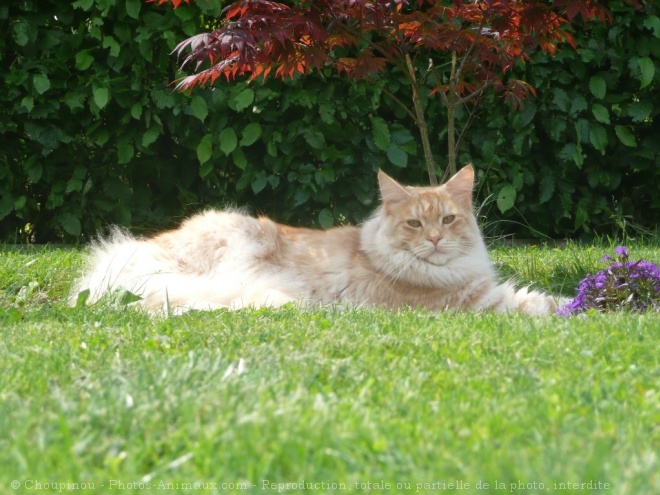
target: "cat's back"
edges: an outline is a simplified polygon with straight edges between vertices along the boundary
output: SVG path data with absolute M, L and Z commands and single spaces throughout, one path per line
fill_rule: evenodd
M 235 242 L 245 237 L 258 237 L 263 230 L 263 222 L 239 210 L 223 210 L 209 209 L 194 215 L 186 219 L 175 229 L 164 232 L 153 237 L 150 241 L 169 249 L 187 249 L 191 246 L 221 247 L 231 242 Z
M 206 273 L 223 264 L 241 259 L 245 260 L 268 257 L 278 248 L 278 224 L 264 217 L 255 218 L 239 210 L 206 210 L 187 219 L 176 229 L 162 233 L 147 241 L 159 247 L 175 260 L 181 269 L 200 273 Z
M 282 299 L 321 302 L 337 301 L 342 290 L 352 282 L 359 267 L 370 264 L 360 249 L 360 228 L 345 226 L 323 230 L 295 227 L 277 223 L 265 217 L 251 217 L 241 212 L 209 210 L 185 220 L 178 229 L 161 234 L 148 241 L 166 252 L 172 267 L 178 272 L 203 276 L 214 281 L 218 288 L 233 284 L 242 287 L 242 299 L 251 301 L 255 298 L 251 291 L 256 287 L 266 295 L 259 294 L 255 300 L 272 297 L 272 291 L 288 295 Z M 230 279 L 237 283 L 228 284 Z

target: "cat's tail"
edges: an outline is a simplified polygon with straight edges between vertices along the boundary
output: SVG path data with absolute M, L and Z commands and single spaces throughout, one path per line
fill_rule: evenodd
M 135 238 L 127 233 L 115 228 L 109 237 L 95 241 L 91 248 L 82 276 L 75 281 L 69 296 L 69 305 L 77 305 L 80 293 L 86 293 L 86 303 L 95 303 L 106 295 L 118 291 L 127 291 L 138 297 L 134 303 L 152 312 L 166 311 L 178 314 L 191 309 L 208 310 L 224 308 L 233 309 L 250 306 L 279 306 L 293 300 L 293 295 L 277 289 L 277 281 L 253 281 L 245 272 L 225 269 L 206 274 L 190 273 L 181 270 L 177 262 L 167 250 L 156 243 Z
M 149 282 L 155 276 L 171 272 L 171 268 L 166 261 L 160 248 L 146 241 L 140 240 L 119 229 L 114 229 L 107 238 L 96 240 L 92 245 L 84 267 L 82 276 L 75 281 L 69 296 L 69 304 L 75 304 L 81 291 L 89 291 L 87 302 L 91 303 L 96 302 L 106 294 L 121 288 L 136 294 L 144 294 L 148 295 L 155 290 Z

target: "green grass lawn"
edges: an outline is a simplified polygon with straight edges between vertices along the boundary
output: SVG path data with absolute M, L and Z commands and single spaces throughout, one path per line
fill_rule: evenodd
M 539 319 L 512 315 L 344 310 L 299 311 L 295 308 L 233 312 L 192 312 L 181 317 L 151 318 L 135 309 L 108 305 L 69 309 L 62 301 L 80 264 L 81 252 L 55 249 L 0 249 L 0 493 L 142 493 L 169 488 L 168 493 L 334 493 L 583 494 L 650 495 L 660 493 L 660 316 L 624 314 Z M 495 248 L 492 253 L 504 276 L 570 296 L 582 276 L 599 268 L 598 259 L 613 248 L 570 245 L 566 249 L 530 248 Z M 631 257 L 660 262 L 660 247 L 631 244 Z

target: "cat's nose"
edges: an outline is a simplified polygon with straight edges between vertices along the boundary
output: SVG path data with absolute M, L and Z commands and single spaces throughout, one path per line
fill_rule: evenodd
M 437 235 L 432 235 L 428 237 L 428 239 L 434 246 L 436 248 L 439 242 L 442 238 L 439 234 L 435 234 Z

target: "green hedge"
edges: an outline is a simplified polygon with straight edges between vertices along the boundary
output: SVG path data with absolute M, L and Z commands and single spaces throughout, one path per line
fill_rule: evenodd
M 622 228 L 639 227 L 655 230 L 660 222 L 660 122 L 657 117 L 660 110 L 660 20 L 652 7 L 641 13 L 622 1 L 613 1 L 607 3 L 616 18 L 613 26 L 594 23 L 577 32 L 578 51 L 566 46 L 552 59 L 547 55 L 539 54 L 519 74 L 537 89 L 538 97 L 528 101 L 523 112 L 503 115 L 491 124 L 474 129 L 472 143 L 477 146 L 489 135 L 491 144 L 497 135 L 497 146 L 480 157 L 502 181 L 488 180 L 495 195 L 510 186 L 516 193 L 515 208 L 505 218 L 526 222 L 537 231 L 554 236 L 599 235 L 618 235 Z
M 178 42 L 209 27 L 220 8 L 217 2 L 199 1 L 196 6 L 160 7 L 137 0 L 79 0 L 69 4 L 51 1 L 23 1 L 0 7 L 4 36 L 0 38 L 0 67 L 4 90 L 0 96 L 0 240 L 41 242 L 84 240 L 114 223 L 152 229 L 162 228 L 203 207 L 229 204 L 244 205 L 282 221 L 319 226 L 359 221 L 375 206 L 375 169 L 382 167 L 403 181 L 422 183 L 426 179 L 415 128 L 404 113 L 375 85 L 354 84 L 329 72 L 285 82 L 269 81 L 266 85 L 216 82 L 216 86 L 186 95 L 174 93 L 170 84 L 177 76 L 175 57 L 169 54 Z M 541 54 L 519 71 L 537 88 L 538 98 L 527 100 L 523 112 L 509 110 L 498 95 L 487 95 L 480 104 L 481 112 L 461 145 L 460 162 L 473 161 L 482 174 L 478 200 L 491 206 L 483 209 L 502 231 L 555 237 L 614 233 L 623 219 L 652 228 L 660 218 L 658 139 L 660 21 L 651 7 L 640 13 L 620 0 L 608 3 L 616 18 L 615 25 L 576 26 L 580 49 L 563 48 L 554 59 Z M 445 113 L 439 98 L 429 98 L 426 106 L 440 164 L 445 162 Z M 404 80 L 394 71 L 378 82 L 403 99 L 409 98 Z

